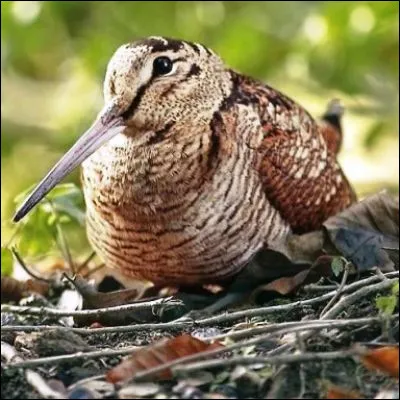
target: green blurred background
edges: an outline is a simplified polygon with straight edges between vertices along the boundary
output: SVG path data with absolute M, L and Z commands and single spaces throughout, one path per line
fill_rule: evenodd
M 9 219 L 14 209 L 13 197 L 40 179 L 59 157 L 88 126 L 102 106 L 102 82 L 107 62 L 119 45 L 147 35 L 163 35 L 201 42 L 214 49 L 235 69 L 263 80 L 283 91 L 303 105 L 317 118 L 331 98 L 339 97 L 347 109 L 344 119 L 344 146 L 340 158 L 345 171 L 361 196 L 383 188 L 398 191 L 399 167 L 398 94 L 399 53 L 398 2 L 326 2 L 322 1 L 276 2 L 189 2 L 49 1 L 1 1 L 1 187 L 2 243 L 11 234 Z M 82 243 L 83 229 L 77 229 L 70 239 L 76 245 Z M 78 172 L 67 179 L 78 182 Z

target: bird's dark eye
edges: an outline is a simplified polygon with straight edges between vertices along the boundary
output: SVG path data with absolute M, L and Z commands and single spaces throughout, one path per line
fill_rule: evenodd
M 157 57 L 153 62 L 153 74 L 157 76 L 158 75 L 164 75 L 168 73 L 172 70 L 173 64 L 173 62 L 168 57 L 162 56 L 161 57 Z

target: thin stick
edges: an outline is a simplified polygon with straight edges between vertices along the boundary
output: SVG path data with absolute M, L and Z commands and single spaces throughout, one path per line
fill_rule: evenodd
M 80 264 L 76 270 L 76 274 L 79 274 L 87 265 L 94 257 L 96 254 L 95 250 L 94 252 L 93 250 L 86 259 Z
M 377 274 L 370 277 L 359 280 L 345 287 L 348 288 L 355 289 L 366 285 L 366 284 L 378 282 L 390 278 L 399 277 L 399 271 L 395 271 L 386 273 L 376 273 L 376 270 L 373 271 Z M 338 287 L 334 285 L 322 285 L 310 284 L 303 287 L 302 290 L 309 291 L 315 291 L 336 290 Z
M 341 298 L 338 303 L 320 317 L 320 320 L 334 319 L 336 317 L 346 308 L 363 297 L 367 295 L 387 288 L 394 284 L 398 280 L 394 279 L 385 279 L 385 280 L 375 284 L 365 286 L 351 294 Z M 312 334 L 312 332 L 302 332 L 303 340 L 308 339 Z M 288 343 L 280 347 L 282 347 L 286 350 L 293 345 Z M 352 285 L 354 288 L 354 284 L 348 286 L 347 289 Z M 345 290 L 344 288 L 342 294 Z
M 51 330 L 61 332 L 73 332 L 78 334 L 94 336 L 109 333 L 115 333 L 134 332 L 146 330 L 153 330 L 182 329 L 194 326 L 190 321 L 182 322 L 178 324 L 172 321 L 167 323 L 144 324 L 121 326 L 98 328 L 94 329 L 86 328 L 76 328 L 60 326 L 42 325 L 8 325 L 1 328 L 2 332 L 41 332 Z M 207 341 L 222 340 L 227 338 L 234 339 L 242 339 L 248 337 L 270 332 L 277 329 L 291 328 L 297 326 L 301 326 L 305 327 L 321 323 L 321 320 L 307 320 L 305 321 L 298 321 L 279 323 L 235 331 L 224 334 L 216 335 L 203 340 Z M 339 321 L 335 320 L 324 320 L 323 323 L 335 323 L 340 324 L 340 326 L 364 324 L 381 322 L 381 317 L 366 317 L 368 318 L 344 319 Z M 394 320 L 397 316 L 391 316 Z
M 322 318 L 332 306 L 341 295 L 343 291 L 347 281 L 349 273 L 350 267 L 350 263 L 346 260 L 345 259 L 344 271 L 342 279 L 340 284 L 336 292 L 336 293 L 324 308 L 321 313 L 319 318 Z
M 334 285 L 324 285 L 310 284 L 300 288 L 304 291 L 310 292 L 319 291 L 329 291 L 336 290 L 338 286 Z
M 3 244 L 2 242 L 1 247 L 4 248 L 8 248 L 10 246 L 14 239 L 17 235 L 21 229 L 23 225 L 22 224 L 18 224 L 11 235 L 11 237 Z
M 373 293 L 392 287 L 397 280 L 395 279 L 388 279 L 379 283 L 367 286 L 364 287 L 351 294 L 342 297 L 337 304 L 328 311 L 321 319 L 332 319 L 338 316 L 342 311 L 362 298 Z
M 98 328 L 93 329 L 89 328 L 75 328 L 62 326 L 42 325 L 10 325 L 1 327 L 2 332 L 13 332 L 17 331 L 22 332 L 40 332 L 48 330 L 52 330 L 60 332 L 73 332 L 78 334 L 94 336 L 109 333 L 114 333 L 135 332 L 149 330 L 155 330 L 180 329 L 193 326 L 194 324 L 189 321 L 185 322 L 177 323 L 173 322 L 161 323 L 154 323 L 130 325 Z
M 282 305 L 253 308 L 243 310 L 231 313 L 226 313 L 196 321 L 196 325 L 201 326 L 206 326 L 234 321 L 235 320 L 244 318 L 248 319 L 249 318 L 268 315 L 268 314 L 284 312 L 291 311 L 305 306 L 318 304 L 327 300 L 334 296 L 335 292 L 330 292 L 311 299 L 306 300 L 302 300 L 287 304 Z M 181 319 L 177 320 L 178 321 L 187 319 L 183 316 Z
M 72 274 L 75 274 L 75 265 L 73 261 L 68 243 L 63 231 L 59 223 L 56 222 L 56 228 L 58 236 L 60 243 L 60 248 L 70 268 Z M 56 241 L 58 242 L 57 238 Z
M 60 250 L 67 262 L 70 268 L 71 273 L 75 275 L 75 266 L 73 261 L 68 243 L 61 226 L 58 221 L 58 213 L 52 201 L 47 198 L 46 199 L 52 211 L 53 215 L 55 219 L 55 223 L 57 234 L 56 238 L 55 238 Z
M 179 300 L 174 299 L 171 297 L 166 298 L 162 298 L 146 302 L 138 302 L 117 306 L 86 310 L 75 311 L 61 310 L 43 307 L 16 306 L 5 304 L 1 306 L 1 312 L 6 312 L 24 314 L 32 315 L 64 317 L 64 316 L 81 317 L 91 316 L 92 317 L 99 317 L 106 314 L 140 310 L 167 305 L 180 305 L 183 303 Z
M 345 321 L 326 321 L 319 321 L 313 325 L 299 326 L 295 326 L 290 329 L 276 329 L 264 335 L 245 341 L 238 342 L 234 344 L 220 348 L 215 349 L 194 354 L 174 360 L 139 373 L 135 375 L 134 379 L 137 380 L 147 379 L 167 369 L 169 369 L 181 364 L 195 361 L 212 356 L 216 356 L 236 349 L 265 342 L 268 339 L 272 336 L 275 336 L 290 332 L 300 332 L 306 330 L 318 330 L 325 329 L 328 327 L 336 328 L 336 327 L 353 325 Z M 353 320 L 355 325 L 359 324 L 357 319 Z
M 101 264 L 100 264 L 93 268 L 88 270 L 84 275 L 83 273 L 83 278 L 87 278 L 94 273 L 99 270 L 100 270 L 105 267 L 105 264 L 103 263 Z
M 379 279 L 383 280 L 387 279 L 385 275 L 382 272 L 379 267 L 376 267 L 373 269 L 375 273 L 378 277 Z
M 57 356 L 45 357 L 34 359 L 13 362 L 6 364 L 6 368 L 24 368 L 40 366 L 45 365 L 55 365 L 63 363 L 70 361 L 81 360 L 85 360 L 97 358 L 118 356 L 123 355 L 129 354 L 142 347 L 135 346 L 126 348 L 113 350 L 114 349 L 105 349 L 96 351 L 88 352 L 79 352 L 72 354 Z
M 79 386 L 84 385 L 85 383 L 100 379 L 104 379 L 106 375 L 104 374 L 98 374 L 100 375 L 96 375 L 84 378 L 72 384 L 68 387 L 68 392 L 70 392 L 75 388 Z
M 186 374 L 201 370 L 219 367 L 226 367 L 238 365 L 251 365 L 255 364 L 274 365 L 289 364 L 307 362 L 317 362 L 328 361 L 347 358 L 362 354 L 362 351 L 358 350 L 348 350 L 346 351 L 323 352 L 315 353 L 307 353 L 283 355 L 268 357 L 259 357 L 247 356 L 233 357 L 228 359 L 208 360 L 175 367 L 172 369 L 173 373 L 180 374 Z
M 196 325 L 203 326 L 218 324 L 232 321 L 243 318 L 249 318 L 259 316 L 264 316 L 270 314 L 270 313 L 291 311 L 297 308 L 310 305 L 314 305 L 330 299 L 337 293 L 333 291 L 311 299 L 291 303 L 283 305 L 255 308 L 243 310 L 231 313 L 226 313 L 196 321 Z M 344 287 L 342 293 L 346 293 L 354 290 L 360 287 L 375 281 L 378 277 L 374 275 L 374 276 L 353 283 Z M 387 277 L 398 277 L 400 271 L 397 271 L 386 274 Z M 187 318 L 183 317 L 175 321 L 179 322 L 183 320 L 187 320 Z M 391 279 L 391 282 L 395 282 L 395 279 Z
M 15 247 L 13 246 L 11 249 L 11 251 L 14 256 L 20 265 L 25 271 L 28 275 L 37 280 L 48 283 L 52 282 L 50 280 L 42 277 L 33 272 L 26 264 L 22 258 L 19 254 Z

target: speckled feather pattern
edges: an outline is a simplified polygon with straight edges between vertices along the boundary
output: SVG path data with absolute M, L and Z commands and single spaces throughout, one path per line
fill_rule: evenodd
M 325 219 L 346 207 L 356 198 L 336 159 L 336 154 L 327 144 L 321 126 L 301 107 L 281 93 L 259 82 L 226 69 L 220 58 L 202 45 L 161 38 L 150 38 L 120 48 L 109 63 L 105 83 L 105 99 L 118 95 L 126 111 L 126 131 L 111 140 L 84 162 L 82 177 L 87 210 L 87 225 L 89 239 L 105 263 L 128 277 L 149 280 L 156 284 L 175 285 L 191 285 L 224 281 L 239 272 L 258 249 L 284 240 L 292 232 L 305 232 L 319 228 Z M 151 77 L 152 60 L 158 55 L 166 55 L 178 61 L 172 75 L 159 79 Z

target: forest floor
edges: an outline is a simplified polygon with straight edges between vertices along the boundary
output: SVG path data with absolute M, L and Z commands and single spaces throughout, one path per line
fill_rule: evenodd
M 263 300 L 261 304 L 248 304 L 207 317 L 194 320 L 178 320 L 170 322 L 153 322 L 149 325 L 132 324 L 124 327 L 108 328 L 108 332 L 102 332 L 102 328 L 68 328 L 65 319 L 45 313 L 48 308 L 34 300 L 25 299 L 28 310 L 2 306 L 2 346 L 1 397 L 11 399 L 24 398 L 28 399 L 61 397 L 73 399 L 98 398 L 176 398 L 186 399 L 207 398 L 214 399 L 243 398 L 398 398 L 398 378 L 389 375 L 384 368 L 372 368 L 358 352 L 361 347 L 369 349 L 399 345 L 399 325 L 397 312 L 384 318 L 376 305 L 376 297 L 390 295 L 390 284 L 398 281 L 398 272 L 384 275 L 371 273 L 362 279 L 334 287 L 331 280 L 323 279 L 316 284 L 306 285 L 291 296 Z M 143 382 L 134 382 L 128 378 L 125 383 L 114 384 L 107 381 L 104 375 L 135 348 L 145 348 L 163 339 L 177 337 L 185 332 L 205 342 L 210 342 L 214 338 L 228 348 L 223 354 L 194 360 L 189 364 L 181 362 L 170 379 L 160 380 L 151 375 Z M 36 305 L 42 306 L 36 314 L 29 311 Z M 207 360 L 214 360 L 214 365 L 207 365 Z M 166 360 L 150 365 L 150 369 Z M 128 367 L 127 376 L 134 375 Z

